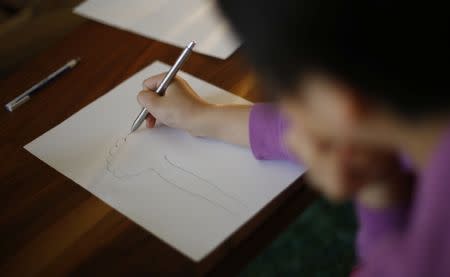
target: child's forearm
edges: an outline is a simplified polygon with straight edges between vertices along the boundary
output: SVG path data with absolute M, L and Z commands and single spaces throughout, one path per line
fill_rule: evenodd
M 192 127 L 190 129 L 190 133 L 195 136 L 209 137 L 230 143 L 249 147 L 249 118 L 251 107 L 251 105 L 208 105 L 197 115 L 197 119 L 193 121 Z

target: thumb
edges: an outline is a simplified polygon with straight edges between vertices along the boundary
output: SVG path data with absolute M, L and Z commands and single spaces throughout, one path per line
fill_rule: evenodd
M 164 77 L 166 74 L 165 73 L 161 73 L 161 74 L 156 75 L 144 80 L 143 84 L 143 88 L 148 90 L 155 91 L 158 87 L 164 78 Z
M 149 111 L 155 110 L 157 107 L 159 103 L 161 97 L 154 92 L 152 91 L 146 90 L 140 91 L 137 98 L 140 105 L 145 108 Z

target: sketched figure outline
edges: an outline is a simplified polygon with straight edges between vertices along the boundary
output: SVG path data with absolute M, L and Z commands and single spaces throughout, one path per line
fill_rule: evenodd
M 128 182 L 130 178 L 138 176 L 147 172 L 152 172 L 165 182 L 177 189 L 182 191 L 194 197 L 198 198 L 226 211 L 231 214 L 236 215 L 238 214 L 221 204 L 199 193 L 194 192 L 185 188 L 170 180 L 163 176 L 159 171 L 154 168 L 150 167 L 146 168 L 135 173 L 126 173 L 120 174 L 118 169 L 114 169 L 112 164 L 115 157 L 115 153 L 117 153 L 119 149 L 126 142 L 129 135 L 119 138 L 116 142 L 108 151 L 108 155 L 106 159 L 106 169 L 113 177 L 118 179 L 122 181 Z M 167 155 L 163 156 L 165 162 L 173 168 L 183 172 L 209 185 L 219 192 L 227 198 L 232 200 L 238 203 L 247 209 L 249 208 L 247 204 L 237 197 L 231 194 L 224 191 L 219 187 L 210 181 L 184 168 L 170 160 Z

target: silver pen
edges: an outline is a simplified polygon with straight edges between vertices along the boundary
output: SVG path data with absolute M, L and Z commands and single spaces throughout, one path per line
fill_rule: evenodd
M 38 83 L 33 86 L 20 95 L 18 96 L 8 103 L 5 106 L 6 109 L 11 112 L 30 99 L 32 94 L 36 92 L 47 84 L 61 75 L 70 69 L 74 68 L 79 62 L 81 58 L 75 58 L 77 59 L 73 59 L 68 62 L 63 66 Z
M 196 43 L 192 40 L 186 47 L 180 55 L 174 64 L 167 73 L 158 87 L 155 92 L 156 93 L 161 96 L 163 96 L 167 88 L 179 70 L 187 59 L 191 53 Z M 138 129 L 146 118 L 149 113 L 144 107 L 141 111 L 133 123 L 131 129 L 131 133 Z

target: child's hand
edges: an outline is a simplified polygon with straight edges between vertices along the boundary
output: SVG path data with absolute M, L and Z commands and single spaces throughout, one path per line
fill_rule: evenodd
M 143 82 L 144 90 L 138 94 L 138 102 L 149 111 L 149 115 L 146 120 L 146 124 L 148 128 L 154 128 L 156 120 L 170 127 L 186 130 L 195 136 L 197 127 L 201 125 L 202 113 L 210 104 L 201 99 L 193 90 L 186 81 L 178 77 L 174 79 L 167 89 L 163 98 L 154 92 L 162 81 L 165 74 L 160 74 L 149 78 Z
M 164 96 L 161 97 L 154 92 L 163 79 L 164 74 L 160 74 L 152 77 L 144 81 L 144 90 L 139 93 L 138 98 L 139 103 L 149 111 L 149 115 L 146 121 L 149 128 L 154 128 L 156 120 L 170 127 L 181 129 L 188 131 L 191 135 L 211 138 L 234 144 L 245 146 L 249 146 L 248 124 L 251 105 L 241 105 L 237 104 L 221 105 L 217 105 L 208 103 L 199 97 L 188 84 L 186 81 L 178 77 L 174 79 L 167 89 Z
M 344 200 L 354 198 L 373 208 L 381 208 L 392 205 L 405 200 L 409 195 L 409 176 L 399 159 L 399 154 L 392 151 L 388 143 L 380 145 L 360 138 L 366 134 L 359 131 L 358 136 L 350 129 L 352 125 L 348 122 L 353 118 L 348 114 L 359 112 L 342 103 L 342 99 L 331 93 L 332 88 L 319 86 L 313 89 L 305 90 L 315 92 L 287 99 L 281 103 L 282 109 L 289 123 L 290 127 L 286 135 L 287 144 L 292 152 L 309 168 L 308 175 L 314 186 L 332 200 Z
M 367 206 L 374 208 L 384 208 L 406 200 L 409 196 L 409 180 L 404 171 L 396 153 L 387 150 L 343 145 L 334 145 L 324 142 L 305 128 L 295 125 L 286 135 L 286 140 L 289 147 L 309 168 L 308 175 L 313 185 L 329 199 L 337 201 L 346 200 L 354 197 Z

